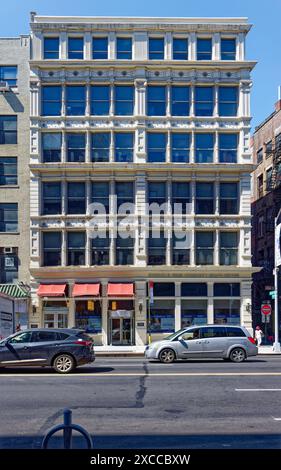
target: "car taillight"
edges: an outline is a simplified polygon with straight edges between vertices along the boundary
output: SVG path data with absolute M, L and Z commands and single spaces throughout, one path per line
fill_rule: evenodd
M 92 346 L 93 342 L 92 344 L 92 341 L 88 341 L 80 340 L 81 341 L 77 340 L 79 341 L 75 341 L 75 345 L 76 344 L 88 347 Z
M 256 343 L 254 338 L 252 337 L 248 337 L 248 339 L 251 343 L 255 345 Z

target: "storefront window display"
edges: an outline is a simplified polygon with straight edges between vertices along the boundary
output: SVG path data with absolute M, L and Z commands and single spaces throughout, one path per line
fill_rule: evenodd
M 192 325 L 201 325 L 207 323 L 207 300 L 182 300 L 181 305 L 181 325 L 183 329 Z
M 96 334 L 101 333 L 102 329 L 102 321 L 100 300 L 90 299 L 88 300 L 82 300 L 76 301 L 75 308 L 75 326 L 78 328 L 82 328 L 88 333 Z
M 150 329 L 151 333 L 164 333 L 173 332 L 175 329 L 175 304 L 173 300 L 154 300 L 154 303 L 150 307 Z M 148 322 L 149 324 L 149 317 Z
M 214 303 L 214 324 L 229 324 L 240 325 L 240 300 L 228 299 L 230 300 L 216 300 Z

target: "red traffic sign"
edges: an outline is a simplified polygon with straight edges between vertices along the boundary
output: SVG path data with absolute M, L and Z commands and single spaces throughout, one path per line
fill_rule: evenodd
M 261 313 L 265 315 L 270 315 L 271 313 L 271 305 L 269 304 L 263 304 L 261 308 Z

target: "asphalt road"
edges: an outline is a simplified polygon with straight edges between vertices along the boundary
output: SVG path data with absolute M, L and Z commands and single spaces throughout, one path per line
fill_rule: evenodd
M 62 422 L 63 408 L 72 409 L 74 422 L 83 426 L 92 434 L 95 448 L 109 448 L 114 449 L 127 448 L 237 448 L 281 448 L 281 356 L 260 356 L 239 364 L 228 363 L 220 360 L 180 362 L 173 364 L 148 363 L 145 359 L 115 358 L 97 358 L 93 365 L 81 367 L 71 375 L 63 376 L 56 374 L 50 369 L 7 369 L 0 371 L 0 448 L 40 448 L 43 436 L 49 428 Z M 52 439 L 52 447 L 61 446 L 61 437 Z M 75 436 L 74 444 L 79 447 L 83 446 L 81 439 Z

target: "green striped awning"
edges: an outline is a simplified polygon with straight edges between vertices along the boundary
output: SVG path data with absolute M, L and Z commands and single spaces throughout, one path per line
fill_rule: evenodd
M 30 295 L 28 291 L 23 287 L 17 284 L 0 284 L 0 293 L 2 293 L 14 298 L 26 298 L 30 297 Z

